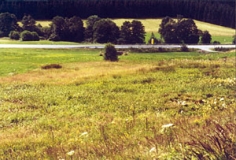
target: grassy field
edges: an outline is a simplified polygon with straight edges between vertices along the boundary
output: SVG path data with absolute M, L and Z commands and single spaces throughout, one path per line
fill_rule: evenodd
M 195 22 L 198 28 L 203 31 L 208 30 L 209 32 L 212 36 L 212 42 L 214 41 L 218 41 L 222 43 L 220 44 L 232 44 L 232 40 L 233 40 L 232 36 L 235 35 L 235 31 L 234 29 L 221 26 L 208 23 L 195 20 Z M 160 38 L 160 35 L 156 32 L 158 32 L 159 26 L 161 22 L 161 19 L 136 19 L 140 21 L 141 21 L 144 26 L 145 26 L 146 36 L 146 43 L 148 40 L 152 32 L 156 35 L 157 38 Z M 134 19 L 112 19 L 119 27 L 126 21 L 131 21 Z M 41 24 L 43 26 L 50 26 L 48 25 L 52 22 L 48 21 L 37 21 L 37 24 Z M 84 20 L 84 25 L 86 24 L 86 20 Z M 0 42 L 2 42 L 1 40 Z
M 0 49 L 0 159 L 158 159 L 162 160 L 171 159 L 232 159 L 236 157 L 236 123 L 235 118 L 236 114 L 235 95 L 235 52 L 229 52 L 202 54 L 194 52 L 140 53 L 131 52 L 126 56 L 120 56 L 118 62 L 105 62 L 98 54 L 100 50 L 75 49 L 69 50 L 37 49 Z M 60 64 L 63 68 L 45 70 L 40 68 L 47 64 Z M 227 56 L 227 60 L 222 59 Z

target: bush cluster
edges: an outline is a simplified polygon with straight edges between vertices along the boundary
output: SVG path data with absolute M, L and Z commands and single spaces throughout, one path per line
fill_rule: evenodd
M 9 35 L 10 39 L 17 40 L 21 39 L 20 38 L 20 33 L 17 31 L 11 31 Z
M 39 35 L 35 32 L 31 32 L 26 30 L 21 33 L 21 37 L 22 41 L 39 41 Z

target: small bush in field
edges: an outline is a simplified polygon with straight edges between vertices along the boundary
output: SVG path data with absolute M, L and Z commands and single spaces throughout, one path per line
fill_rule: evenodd
M 39 41 L 39 35 L 35 32 L 31 32 L 26 30 L 22 32 L 20 36 L 21 36 L 22 41 Z
M 107 45 L 106 43 L 105 49 L 104 60 L 113 61 L 118 61 L 117 51 L 114 46 L 113 44 L 109 43 Z
M 10 39 L 19 40 L 20 38 L 20 33 L 17 31 L 11 31 L 9 35 Z
M 188 52 L 190 50 L 188 48 L 184 43 L 181 47 L 181 51 L 184 52 Z
M 220 44 L 220 42 L 218 41 L 213 41 L 213 44 L 218 45 L 216 44 Z
M 62 68 L 62 66 L 58 64 L 49 64 L 44 66 L 40 67 L 43 69 L 58 69 Z

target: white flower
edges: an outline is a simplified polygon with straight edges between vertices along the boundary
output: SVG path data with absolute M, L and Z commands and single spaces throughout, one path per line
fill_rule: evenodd
M 220 101 L 224 101 L 224 98 L 220 98 Z
M 213 103 L 216 104 L 217 104 L 217 101 L 215 99 Z
M 168 124 L 162 125 L 162 128 L 168 128 L 174 126 L 174 124 L 170 123 Z
M 67 153 L 67 155 L 72 156 L 75 152 L 76 151 L 72 150 L 71 151 Z
M 83 132 L 83 134 L 82 132 L 80 136 L 84 136 L 88 135 L 88 132 Z
M 156 147 L 152 147 L 149 151 L 149 153 L 156 152 Z
M 182 101 L 181 104 L 181 105 L 185 106 L 186 105 L 186 101 Z

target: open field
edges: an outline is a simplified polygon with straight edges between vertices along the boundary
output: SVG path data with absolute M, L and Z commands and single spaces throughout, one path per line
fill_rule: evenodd
M 66 49 L 62 50 L 46 49 L 0 49 L 0 159 L 158 159 L 162 160 L 171 159 L 213 159 L 232 159 L 236 157 L 236 133 L 235 76 L 235 52 L 228 52 L 203 54 L 194 52 L 140 53 L 131 52 L 128 56 L 119 56 L 119 62 L 105 62 L 98 54 L 100 50 L 78 49 Z M 63 68 L 45 70 L 40 67 L 48 64 L 60 64 Z M 227 57 L 226 62 L 223 57 Z

